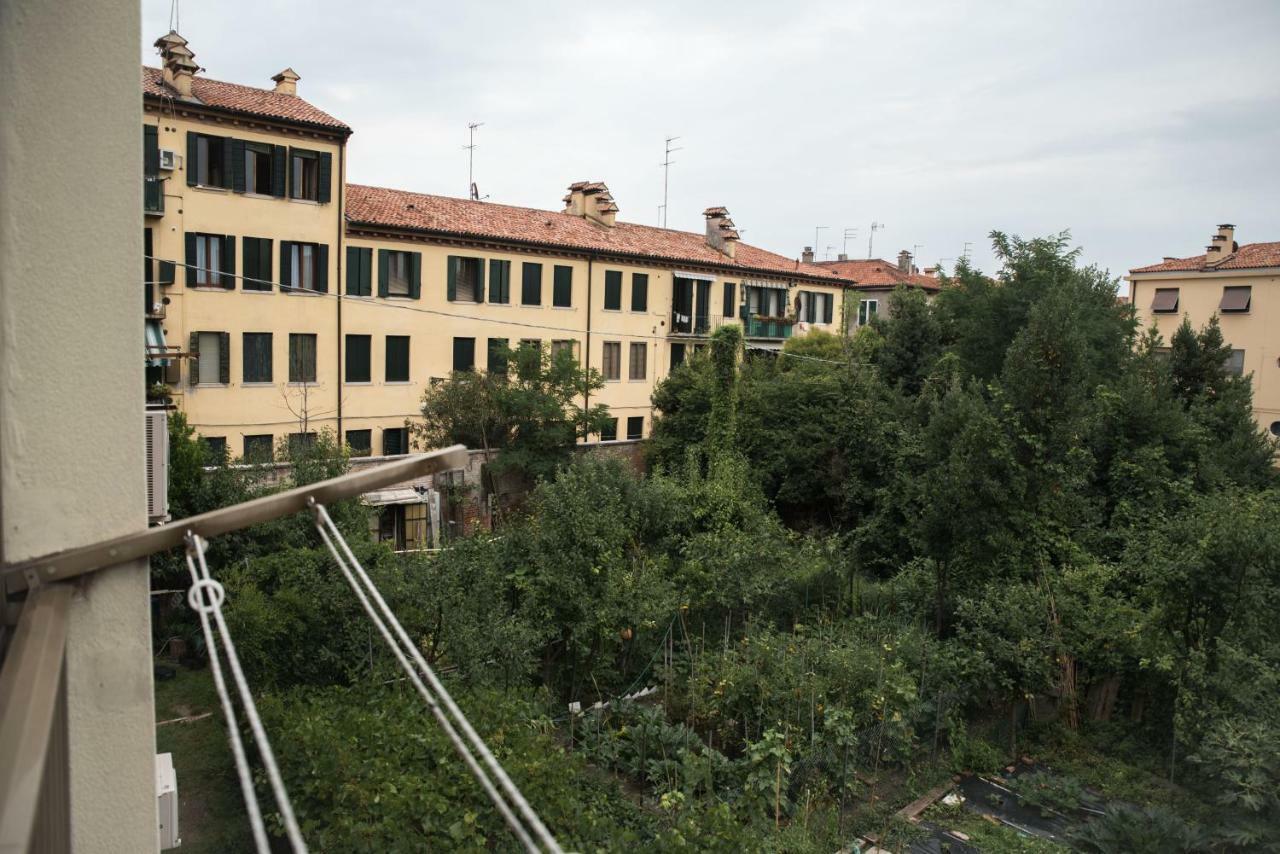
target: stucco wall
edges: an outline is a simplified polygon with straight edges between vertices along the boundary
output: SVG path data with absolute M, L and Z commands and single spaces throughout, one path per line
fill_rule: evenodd
M 139 83 L 139 7 L 133 0 L 6 0 L 0 6 L 0 260 L 0 546 L 7 562 L 78 545 L 145 527 L 143 368 L 139 357 L 143 331 L 138 295 L 142 234 L 142 180 Z M 68 797 L 71 807 L 70 847 L 77 852 L 144 852 L 155 848 L 154 738 L 147 569 L 144 563 L 93 575 L 76 584 L 66 654 Z

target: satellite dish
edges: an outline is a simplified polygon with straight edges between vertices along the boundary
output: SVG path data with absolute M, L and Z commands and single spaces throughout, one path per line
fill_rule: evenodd
M 480 195 L 478 189 L 478 185 L 473 181 L 470 186 L 470 196 L 471 200 L 480 200 Z

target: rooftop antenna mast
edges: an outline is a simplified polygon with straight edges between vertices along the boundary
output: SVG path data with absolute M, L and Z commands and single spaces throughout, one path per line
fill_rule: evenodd
M 673 152 L 682 150 L 682 147 L 672 147 L 672 143 L 682 137 L 677 136 L 670 136 L 665 139 L 665 148 L 664 161 L 660 164 L 664 170 L 664 186 L 663 203 L 660 208 L 661 214 L 661 227 L 667 228 L 668 199 L 669 177 L 669 168 L 674 162 L 670 156 Z
M 831 227 L 825 226 L 817 226 L 815 229 L 815 238 L 813 246 L 815 253 L 818 251 L 820 244 L 820 232 L 823 230 L 827 230 Z
M 484 124 L 483 122 L 472 122 L 467 125 L 469 132 L 469 145 L 463 146 L 468 152 L 468 174 L 469 194 L 470 200 L 480 200 L 480 197 L 477 185 L 474 180 L 474 151 L 477 145 L 474 141 L 474 136 L 476 129 Z
M 873 221 L 870 226 L 870 233 L 868 245 L 868 259 L 873 258 L 873 244 L 875 232 L 885 228 L 885 224 L 875 221 Z
M 914 266 L 916 261 L 920 257 L 918 250 L 924 246 L 923 244 L 913 244 L 912 262 Z
M 850 239 L 856 239 L 858 231 L 857 227 L 845 227 L 843 230 L 843 245 L 842 252 L 847 258 L 848 252 L 848 243 Z
M 830 256 L 831 252 L 835 247 L 832 245 L 827 245 L 824 254 L 824 260 L 830 260 Z
M 971 253 L 972 242 L 966 241 L 964 244 L 964 249 L 961 257 L 967 262 Z

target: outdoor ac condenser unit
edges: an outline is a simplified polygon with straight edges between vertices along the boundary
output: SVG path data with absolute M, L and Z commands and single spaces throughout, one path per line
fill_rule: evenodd
M 159 169 L 167 171 L 173 171 L 176 167 L 177 156 L 175 151 L 170 149 L 160 149 L 159 154 Z
M 181 843 L 178 819 L 178 794 L 176 776 L 171 753 L 163 753 L 155 755 L 156 788 L 158 803 L 158 830 L 160 851 L 180 847 Z
M 153 524 L 169 520 L 169 510 L 167 493 L 168 442 L 167 412 L 162 410 L 147 410 L 145 414 L 146 470 L 148 521 Z

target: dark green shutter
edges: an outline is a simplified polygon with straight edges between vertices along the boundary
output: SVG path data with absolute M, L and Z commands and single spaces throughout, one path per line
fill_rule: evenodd
M 219 382 L 223 384 L 230 384 L 230 334 L 225 332 L 219 332 Z
M 261 242 L 258 238 L 244 237 L 242 240 L 243 272 L 242 290 L 255 290 L 261 287 L 255 279 L 262 278 L 261 272 L 260 249 Z
M 272 256 L 273 248 L 273 241 L 268 238 L 259 239 L 259 271 L 258 278 L 262 280 L 254 285 L 258 290 L 271 290 L 272 286 L 271 282 L 273 270 Z
M 221 138 L 222 170 L 222 187 L 230 187 L 232 182 L 233 162 L 233 138 Z
M 231 181 L 231 187 L 234 192 L 242 193 L 246 192 L 245 150 L 245 140 L 232 138 L 223 143 L 230 149 L 231 167 L 230 173 Z
M 332 178 L 332 155 L 329 153 L 319 153 L 318 179 L 319 183 L 318 192 L 318 201 L 321 203 L 329 203 L 331 196 L 331 190 L 330 186 Z
M 553 298 L 553 305 L 559 307 L 570 307 L 572 303 L 572 267 L 557 265 L 554 269 Z
M 409 292 L 410 299 L 419 299 L 421 291 L 421 252 L 408 252 Z
M 175 283 L 176 277 L 176 265 L 171 261 L 163 260 L 158 263 L 157 283 L 163 285 L 171 285 Z
M 189 287 L 195 287 L 198 281 L 196 268 L 197 256 L 197 235 L 194 233 L 185 233 L 185 269 L 186 285 Z
M 361 258 L 361 291 L 363 296 L 371 296 L 373 292 L 372 289 L 372 272 L 373 248 L 367 248 L 363 250 Z
M 222 237 L 222 260 L 220 281 L 224 289 L 234 290 L 236 278 L 236 241 L 234 235 L 227 235 Z
M 476 262 L 474 266 L 476 274 L 476 280 L 474 290 L 477 303 L 485 303 L 485 267 L 483 259 L 475 259 Z
M 378 249 L 378 297 L 387 297 L 389 294 L 389 257 L 388 250 L 382 249 Z
M 292 170 L 294 149 L 290 146 L 287 150 L 287 157 L 285 171 L 287 178 L 287 189 L 284 194 L 291 198 L 298 198 L 298 188 L 293 186 L 293 168 Z
M 447 301 L 456 301 L 457 297 L 457 276 L 458 256 L 447 256 Z M 455 342 L 455 355 L 456 353 L 456 340 Z
M 188 357 L 187 361 L 188 367 L 188 381 L 189 385 L 194 386 L 198 384 L 199 380 L 199 332 L 192 332 L 189 336 Z
M 275 145 L 272 152 L 272 194 L 277 197 L 282 197 L 286 195 L 286 182 L 288 169 L 287 146 Z
M 541 263 L 526 262 L 522 263 L 522 285 L 521 304 L 526 305 L 541 305 L 541 293 L 542 267 Z
M 327 244 L 316 244 L 316 270 L 315 287 L 318 292 L 323 293 L 328 293 L 328 252 L 329 248 Z
M 191 186 L 196 186 L 199 172 L 198 155 L 198 144 L 199 134 L 194 132 L 188 131 L 187 136 L 187 154 L 184 168 L 186 172 L 187 184 Z
M 604 300 L 604 310 L 621 310 L 622 271 L 606 270 L 605 275 Z
M 826 294 L 824 303 L 823 322 L 829 324 L 833 322 L 834 294 Z
M 148 177 L 156 177 L 159 171 L 158 127 L 153 125 L 144 125 L 144 174 Z
M 360 271 L 360 256 L 362 252 L 362 248 L 348 246 L 346 253 L 346 294 L 356 296 L 362 295 L 361 290 Z
M 280 241 L 281 251 L 279 267 L 279 286 L 282 291 L 292 287 L 291 272 L 292 241 Z
M 506 272 L 509 268 L 509 261 L 491 259 L 489 265 L 489 303 L 504 304 L 508 302 L 507 281 Z
M 725 319 L 730 319 L 734 317 L 735 297 L 735 284 L 727 281 L 724 285 L 722 314 Z
M 633 273 L 632 280 L 631 310 L 637 312 L 642 312 L 647 311 L 647 298 L 648 274 Z

